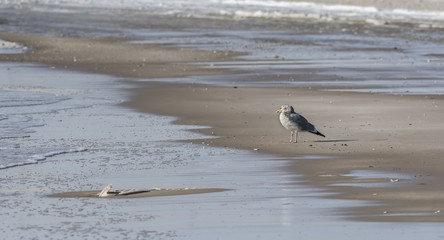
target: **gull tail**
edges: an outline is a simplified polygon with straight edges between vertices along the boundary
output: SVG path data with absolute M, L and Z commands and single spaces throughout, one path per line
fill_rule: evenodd
M 314 131 L 310 131 L 311 133 L 324 137 L 326 136 L 320 132 L 316 130 Z

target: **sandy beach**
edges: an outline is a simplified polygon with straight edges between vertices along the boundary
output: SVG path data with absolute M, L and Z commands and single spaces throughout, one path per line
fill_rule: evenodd
M 134 101 L 126 104 L 139 109 L 160 114 L 180 116 L 179 124 L 187 124 L 213 126 L 198 132 L 221 137 L 205 141 L 212 145 L 253 150 L 258 149 L 262 152 L 287 156 L 308 155 L 317 155 L 332 156 L 333 159 L 297 161 L 289 168 L 296 173 L 303 174 L 307 184 L 322 188 L 333 193 L 338 193 L 334 197 L 351 199 L 372 200 L 384 203 L 380 206 L 373 207 L 368 211 L 357 209 L 353 217 L 370 220 L 377 220 L 372 217 L 366 218 L 366 214 L 373 215 L 386 211 L 398 213 L 423 212 L 433 212 L 444 207 L 441 203 L 444 196 L 440 191 L 442 178 L 440 170 L 442 133 L 442 112 L 438 111 L 444 100 L 440 97 L 410 96 L 390 96 L 386 95 L 328 92 L 324 90 L 292 88 L 231 88 L 185 85 L 181 86 L 173 85 L 151 84 L 148 87 L 137 89 L 138 94 Z M 300 143 L 288 143 L 289 133 L 280 126 L 275 110 L 279 108 L 280 104 L 292 104 L 296 110 L 308 118 L 326 135 L 326 139 L 307 133 L 299 134 Z M 389 179 L 356 179 L 344 175 L 354 171 L 365 171 L 386 172 L 387 176 L 403 174 L 411 177 L 391 183 Z M 433 215 L 426 217 L 392 217 L 388 216 L 376 217 L 381 221 L 425 221 L 443 221 L 442 217 Z M 333 185 L 344 183 L 350 184 L 364 182 L 386 181 L 394 187 L 366 188 Z M 175 98 L 163 94 L 165 91 L 171 93 Z
M 409 1 L 380 1 L 316 0 L 310 2 L 370 7 L 375 9 L 334 6 L 324 11 L 322 5 L 307 8 L 308 14 L 301 14 L 293 1 L 282 1 L 277 7 L 247 2 L 224 5 L 225 10 L 190 5 L 196 12 L 186 16 L 180 11 L 171 14 L 166 5 L 153 6 L 154 14 L 144 12 L 145 8 L 135 9 L 103 8 L 97 1 L 97 16 L 82 12 L 84 5 L 63 6 L 46 17 L 29 3 L 0 10 L 8 15 L 0 21 L 0 37 L 14 54 L 0 54 L 2 81 L 0 91 L 29 97 L 24 100 L 45 102 L 25 114 L 26 132 L 0 149 L 19 152 L 29 146 L 47 151 L 45 155 L 33 155 L 32 161 L 2 166 L 0 201 L 6 216 L 11 218 L 2 229 L 8 238 L 25 238 L 30 234 L 38 238 L 104 238 L 207 239 L 213 237 L 236 239 L 288 239 L 293 238 L 318 239 L 332 236 L 345 239 L 369 239 L 389 237 L 407 239 L 422 237 L 438 238 L 444 236 L 440 226 L 444 219 L 443 165 L 444 119 L 442 30 L 440 17 L 426 20 L 434 14 L 415 11 L 444 10 L 437 0 Z M 276 109 L 287 103 L 314 124 L 325 138 L 306 132 L 299 133 L 298 143 L 289 143 L 290 133 L 281 126 Z M 152 189 L 148 192 L 99 199 L 97 193 L 108 184 L 121 188 Z M 0 113 L 0 121 L 13 120 L 14 112 Z M 4 98 L 8 104 L 15 98 Z
M 290 157 L 309 155 L 318 155 L 332 157 L 320 160 L 303 160 L 292 163 L 286 170 L 302 175 L 305 183 L 333 194 L 330 198 L 368 200 L 380 203 L 376 206 L 350 209 L 346 214 L 352 218 L 371 221 L 444 221 L 438 214 L 403 216 L 410 213 L 432 213 L 444 208 L 440 183 L 444 169 L 441 165 L 441 158 L 444 126 L 441 120 L 443 116 L 442 107 L 444 99 L 440 96 L 414 96 L 335 92 L 328 89 L 249 87 L 216 87 L 190 84 L 134 83 L 139 86 L 133 90 L 133 100 L 122 105 L 145 112 L 178 117 L 177 124 L 211 126 L 197 131 L 213 138 L 202 141 L 212 146 L 237 148 Z M 194 74 L 220 74 L 219 70 L 204 69 L 186 63 L 209 61 L 228 61 L 233 55 L 214 52 L 177 50 L 160 46 L 127 44 L 118 40 L 70 38 L 36 37 L 2 33 L 0 38 L 21 43 L 35 50 L 26 54 L 2 57 L 6 61 L 33 61 L 70 69 L 86 70 L 90 72 L 113 74 L 120 76 L 153 78 Z M 307 133 L 299 133 L 299 142 L 295 144 L 288 143 L 289 133 L 280 126 L 275 110 L 282 104 L 290 104 L 313 123 L 326 135 L 326 139 Z M 140 55 L 152 54 L 160 57 L 151 61 L 166 67 L 168 71 L 152 71 L 153 65 L 141 58 L 132 58 L 134 53 L 129 52 L 128 57 L 114 57 L 127 48 L 136 48 Z M 395 177 L 362 179 L 346 175 L 357 171 L 382 172 Z M 352 186 L 364 182 L 386 182 L 388 186 L 367 188 Z M 106 70 L 109 63 L 102 59 L 112 59 L 114 66 L 111 71 Z M 129 66 L 144 65 L 141 71 L 130 70 Z M 398 180 L 397 175 L 408 176 Z M 381 214 L 385 212 L 402 215 Z M 82 53 L 86 48 L 90 54 Z M 71 56 L 78 56 L 74 62 Z

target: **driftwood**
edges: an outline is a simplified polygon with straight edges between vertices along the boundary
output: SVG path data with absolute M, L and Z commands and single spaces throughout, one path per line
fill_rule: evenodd
M 120 196 L 122 196 L 136 194 L 148 192 L 150 192 L 150 190 L 142 189 L 131 189 L 117 190 L 113 190 L 112 188 L 112 184 L 110 184 L 104 188 L 98 195 L 100 197 Z

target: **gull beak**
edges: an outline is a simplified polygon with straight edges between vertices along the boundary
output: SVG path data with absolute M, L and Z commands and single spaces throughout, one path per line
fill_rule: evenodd
M 276 113 L 281 113 L 282 111 L 283 110 L 280 109 L 276 110 Z

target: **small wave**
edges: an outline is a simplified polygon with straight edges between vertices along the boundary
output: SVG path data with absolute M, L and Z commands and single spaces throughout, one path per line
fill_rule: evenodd
M 11 143 L 7 142 L 5 143 L 1 143 L 0 148 L 0 150 L 12 149 L 16 149 L 20 148 L 20 145 L 16 143 Z
M 23 107 L 39 105 L 48 105 L 67 100 L 70 98 L 58 95 L 52 93 L 48 93 L 31 89 L 11 88 L 0 88 L 0 108 L 11 107 Z M 17 94 L 17 92 L 24 92 L 24 94 Z M 4 114 L 0 116 L 0 118 L 5 115 Z
M 0 164 L 0 169 L 4 169 L 14 167 L 32 164 L 35 164 L 42 161 L 47 160 L 47 158 L 53 157 L 58 155 L 70 153 L 74 153 L 87 151 L 87 149 L 85 148 L 80 147 L 78 148 L 71 149 L 56 151 L 52 151 L 45 154 L 37 154 L 32 156 L 24 161 L 12 163 L 4 165 Z
M 102 13 L 106 13 L 113 14 L 112 10 L 127 10 L 140 11 L 145 14 L 192 18 L 226 18 L 237 19 L 241 18 L 290 19 L 299 19 L 303 18 L 318 19 L 323 21 L 348 20 L 356 20 L 371 24 L 385 24 L 388 22 L 405 22 L 414 23 L 420 26 L 433 26 L 438 25 L 444 21 L 444 11 L 428 10 L 417 10 L 378 8 L 374 6 L 358 6 L 335 4 L 328 4 L 308 2 L 300 2 L 276 0 L 196 0 L 192 1 L 176 0 L 171 0 L 166 4 L 156 0 L 134 0 L 130 1 L 112 0 L 74 0 L 70 1 L 50 0 L 29 0 L 5 1 L 0 0 L 3 5 L 11 5 L 17 8 L 30 8 L 35 9 L 37 6 L 41 11 L 60 12 L 67 11 L 104 10 Z
M 347 21 L 351 20 L 364 22 L 369 24 L 378 25 L 384 25 L 388 23 L 414 23 L 420 26 L 437 26 L 444 21 L 444 11 L 430 11 L 399 9 L 381 9 L 374 7 L 324 4 L 305 2 L 270 1 L 250 0 L 245 1 L 239 0 L 227 0 L 226 3 L 237 7 L 227 8 L 220 11 L 220 15 L 230 16 L 234 18 L 254 18 L 277 19 L 314 19 L 324 21 L 335 21 L 340 20 Z
M 0 121 L 5 120 L 9 119 L 8 118 L 8 116 L 3 114 L 0 114 Z

